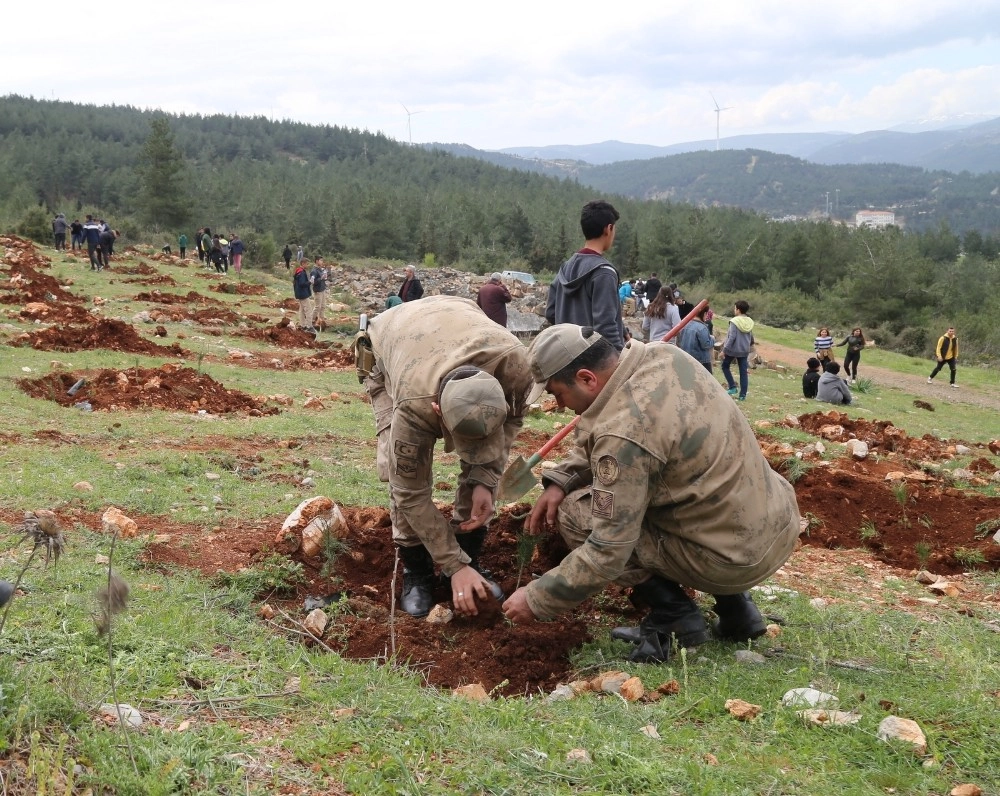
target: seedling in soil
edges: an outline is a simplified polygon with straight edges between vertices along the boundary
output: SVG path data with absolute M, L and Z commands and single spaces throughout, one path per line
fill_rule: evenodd
M 932 550 L 931 544 L 925 541 L 919 541 L 914 546 L 915 553 L 917 557 L 919 565 L 921 569 L 925 568 L 929 560 Z
M 955 549 L 953 555 L 956 561 L 966 567 L 974 567 L 981 564 L 985 564 L 987 560 L 984 554 L 979 550 L 959 547 Z
M 875 524 L 871 521 L 867 521 L 860 528 L 859 534 L 862 541 L 869 541 L 878 538 L 878 532 Z

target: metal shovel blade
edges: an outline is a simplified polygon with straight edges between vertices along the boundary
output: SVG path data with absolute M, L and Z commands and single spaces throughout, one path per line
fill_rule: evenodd
M 501 478 L 498 490 L 498 499 L 505 501 L 514 501 L 519 499 L 533 488 L 538 482 L 532 471 L 532 467 L 540 461 L 541 457 L 536 454 L 526 461 L 522 456 L 518 456 L 508 467 Z
M 506 501 L 513 501 L 520 498 L 537 485 L 538 481 L 531 469 L 536 465 L 576 427 L 579 421 L 578 415 L 561 429 L 535 453 L 526 460 L 519 455 L 507 468 L 501 478 L 498 490 L 498 499 Z

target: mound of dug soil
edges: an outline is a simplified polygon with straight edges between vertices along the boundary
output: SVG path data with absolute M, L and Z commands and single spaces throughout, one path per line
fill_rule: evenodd
M 308 348 L 327 347 L 328 343 L 318 344 L 315 339 L 315 335 L 290 327 L 290 319 L 285 317 L 278 324 L 262 329 L 255 329 L 236 332 L 237 335 L 251 339 L 265 341 L 282 348 Z
M 196 304 L 221 306 L 222 302 L 218 300 L 204 295 L 195 291 L 189 291 L 186 295 L 182 295 L 171 293 L 165 293 L 158 290 L 150 292 L 141 292 L 134 297 L 134 300 L 139 301 L 166 304 L 170 305 L 177 304 Z
M 240 391 L 227 389 L 207 375 L 179 365 L 166 364 L 157 369 L 100 370 L 95 373 L 51 373 L 36 379 L 23 379 L 18 382 L 20 388 L 34 398 L 53 400 L 64 407 L 87 402 L 93 410 L 108 410 L 157 409 L 218 414 L 241 412 L 254 416 L 277 414 L 278 408 L 264 406 L 260 400 Z M 71 396 L 66 392 L 82 377 L 87 382 Z
M 591 600 L 557 621 L 514 627 L 504 620 L 497 602 L 482 605 L 479 617 L 457 618 L 446 624 L 432 624 L 400 612 L 397 600 L 394 629 L 390 628 L 393 571 L 395 555 L 387 509 L 374 507 L 342 508 L 350 527 L 349 549 L 339 555 L 331 578 L 320 577 L 323 561 L 303 558 L 299 552 L 289 553 L 304 565 L 309 582 L 293 595 L 261 595 L 273 606 L 300 622 L 304 615 L 303 603 L 307 596 L 346 596 L 347 611 L 326 610 L 334 617 L 323 642 L 349 660 L 385 660 L 392 654 L 392 632 L 395 637 L 396 658 L 421 674 L 430 685 L 447 688 L 478 682 L 509 697 L 549 689 L 567 680 L 571 669 L 569 653 L 592 637 L 587 623 L 599 615 L 603 622 L 637 622 L 641 616 L 615 586 L 602 595 L 600 610 Z M 206 541 L 203 528 L 172 526 L 168 538 L 148 546 L 146 555 L 156 566 L 197 568 L 211 578 L 220 570 L 235 572 L 264 558 L 274 550 L 274 536 L 283 518 L 251 527 L 242 521 L 238 529 L 223 526 Z M 550 537 L 521 571 L 518 565 L 517 546 L 523 523 L 516 510 L 503 510 L 493 524 L 481 561 L 508 595 L 532 576 L 555 566 L 566 552 L 558 540 Z M 435 593 L 441 603 L 450 607 L 450 587 L 442 581 Z M 181 544 L 180 534 L 190 534 L 192 544 Z
M 266 290 L 265 286 L 239 282 L 228 282 L 209 286 L 210 291 L 228 294 L 243 295 L 266 295 Z
M 84 300 L 67 291 L 59 281 L 50 275 L 37 271 L 38 264 L 25 257 L 11 263 L 9 270 L 10 280 L 3 286 L 6 292 L 0 298 L 0 303 L 11 304 L 34 302 L 57 302 L 82 303 Z M 43 267 L 49 267 L 47 262 Z
M 88 324 L 94 321 L 95 316 L 82 305 L 70 303 L 57 304 L 46 302 L 27 302 L 18 313 L 22 318 L 50 323 L 59 322 L 66 324 Z
M 81 350 L 105 349 L 130 353 L 178 357 L 189 356 L 190 353 L 175 343 L 170 346 L 162 346 L 145 339 L 138 334 L 132 326 L 121 321 L 110 319 L 102 319 L 86 325 L 55 326 L 42 330 L 25 333 L 15 338 L 14 345 L 29 345 L 38 350 L 71 352 Z
M 862 419 L 853 419 L 836 410 L 801 415 L 798 419 L 800 427 L 811 434 L 831 441 L 844 442 L 854 437 L 866 442 L 870 450 L 882 452 L 896 452 L 911 458 L 940 458 L 948 452 L 949 443 L 944 442 L 928 434 L 918 439 L 910 437 L 902 430 L 896 427 L 889 421 L 869 421 Z

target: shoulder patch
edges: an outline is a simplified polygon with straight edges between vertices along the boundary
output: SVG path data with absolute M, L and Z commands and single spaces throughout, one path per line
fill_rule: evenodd
M 592 515 L 608 519 L 613 518 L 614 504 L 614 493 L 610 491 L 592 489 Z
M 596 470 L 596 474 L 599 482 L 605 486 L 609 486 L 615 483 L 618 479 L 620 475 L 620 466 L 616 458 L 609 454 L 600 457 L 597 463 Z

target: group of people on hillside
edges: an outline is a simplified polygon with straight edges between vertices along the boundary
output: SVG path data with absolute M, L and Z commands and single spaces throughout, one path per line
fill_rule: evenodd
M 120 233 L 112 228 L 104 219 L 96 219 L 89 213 L 82 224 L 77 218 L 67 226 L 63 215 L 59 213 L 53 223 L 56 249 L 65 250 L 65 234 L 68 227 L 71 237 L 71 251 L 82 250 L 86 244 L 91 270 L 99 272 L 109 267 L 114 251 L 114 244 Z
M 850 405 L 853 397 L 849 386 L 857 383 L 861 353 L 869 344 L 860 327 L 856 327 L 839 343 L 834 344 L 829 328 L 822 326 L 814 340 L 815 355 L 807 360 L 807 371 L 802 375 L 803 396 L 834 404 Z M 958 343 L 954 327 L 950 326 L 938 340 L 935 349 L 936 365 L 926 381 L 931 384 L 935 376 L 947 365 L 950 371 L 950 386 L 956 389 L 956 368 L 958 356 Z M 840 376 L 841 366 L 837 363 L 833 348 L 846 346 L 844 369 L 847 376 L 846 380 Z
M 199 261 L 205 265 L 214 267 L 216 273 L 227 274 L 231 265 L 237 274 L 241 275 L 243 254 L 246 250 L 245 245 L 237 234 L 230 232 L 228 236 L 216 233 L 212 233 L 211 228 L 206 226 L 198 229 L 194 236 Z M 186 235 L 180 234 L 178 243 L 182 257 L 186 256 L 188 240 Z
M 68 223 L 63 213 L 58 213 L 52 221 L 52 227 L 55 249 L 65 251 L 67 231 L 71 240 L 71 251 L 82 251 L 85 243 L 92 271 L 102 271 L 109 266 L 114 252 L 114 244 L 120 233 L 112 228 L 104 219 L 96 219 L 90 214 L 86 215 L 84 223 L 76 219 Z
M 618 213 L 608 202 L 588 202 L 580 216 L 585 246 L 565 263 L 550 288 L 546 316 L 550 323 L 528 348 L 484 309 L 493 302 L 506 307 L 501 276 L 493 273 L 475 301 L 451 296 L 413 297 L 416 275 L 410 268 L 397 295 L 398 305 L 369 321 L 366 347 L 374 357 L 358 359 L 359 372 L 370 395 L 376 424 L 379 478 L 389 483 L 392 535 L 404 567 L 401 609 L 414 616 L 426 616 L 444 583 L 459 614 L 476 615 L 479 601 L 503 595 L 480 562 L 503 470 L 527 409 L 543 389 L 581 416 L 576 447 L 565 462 L 545 471 L 544 490 L 526 521 L 529 533 L 560 533 L 572 551 L 561 564 L 510 595 L 501 608 L 515 624 L 548 619 L 577 605 L 612 582 L 632 588 L 635 601 L 649 609 L 639 626 L 614 629 L 613 636 L 632 644 L 631 661 L 666 661 L 674 644 L 691 647 L 708 641 L 714 634 L 685 586 L 715 595 L 715 636 L 742 643 L 763 634 L 767 626 L 747 591 L 782 565 L 798 537 L 799 514 L 792 487 L 769 467 L 746 420 L 707 367 L 684 354 L 680 346 L 650 345 L 632 339 L 622 319 L 618 273 L 604 255 L 613 243 Z M 462 462 L 452 518 L 446 519 L 433 503 L 433 447 L 441 437 Z M 703 313 L 687 326 L 710 337 Z

